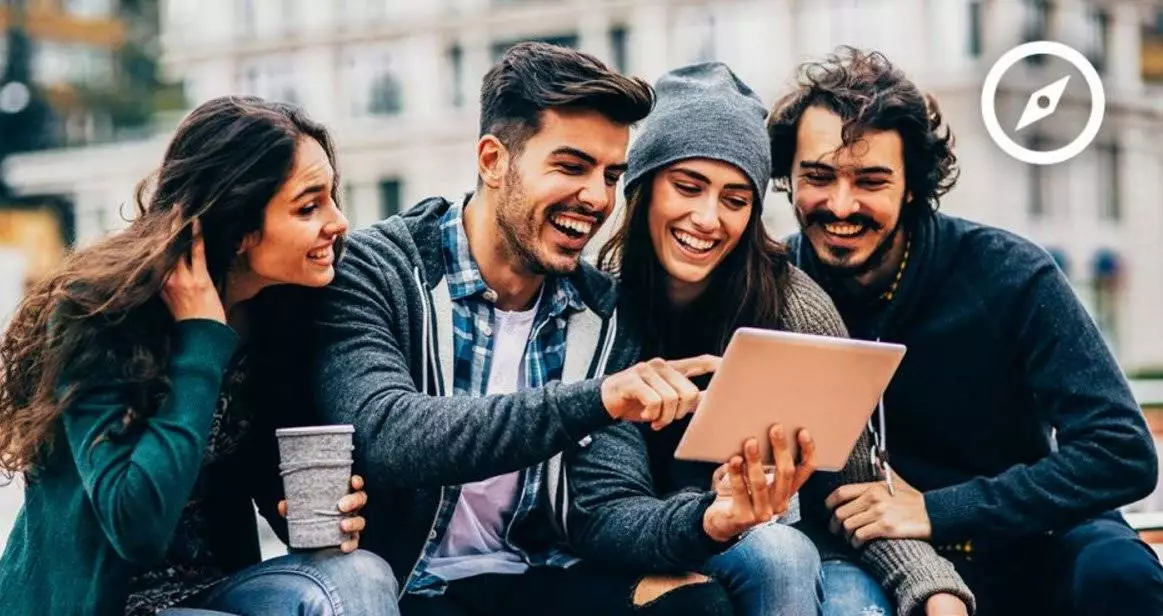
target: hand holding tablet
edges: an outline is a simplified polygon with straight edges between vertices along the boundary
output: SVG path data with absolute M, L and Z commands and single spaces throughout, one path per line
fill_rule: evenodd
M 708 536 L 719 542 L 726 542 L 757 525 L 765 523 L 786 512 L 791 498 L 807 480 L 815 469 L 815 446 L 807 430 L 800 430 L 795 440 L 801 453 L 798 465 L 791 452 L 790 442 L 782 426 L 774 426 L 769 430 L 768 439 L 775 463 L 773 471 L 769 473 L 761 458 L 757 439 L 749 438 L 743 443 L 742 455 L 733 456 L 726 464 L 716 471 L 713 480 L 717 495 L 716 499 L 703 515 L 703 529 Z

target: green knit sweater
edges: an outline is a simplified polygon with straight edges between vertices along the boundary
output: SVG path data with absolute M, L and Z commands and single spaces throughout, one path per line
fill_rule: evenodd
M 56 444 L 25 492 L 25 501 L 0 562 L 0 615 L 122 614 L 130 575 L 162 559 L 200 469 L 224 373 L 239 341 L 231 328 L 211 320 L 190 320 L 176 323 L 169 374 L 172 390 L 141 432 L 131 437 L 97 442 L 98 437 L 121 424 L 126 407 L 124 390 L 114 381 L 85 389 L 59 419 Z

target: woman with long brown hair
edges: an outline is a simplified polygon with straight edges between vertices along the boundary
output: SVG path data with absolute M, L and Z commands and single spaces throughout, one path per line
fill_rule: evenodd
M 789 264 L 785 247 L 768 236 L 762 222 L 762 207 L 771 173 L 771 154 L 764 121 L 766 109 L 753 91 L 722 63 L 707 63 L 675 69 L 657 81 L 657 103 L 631 146 L 625 182 L 626 206 L 623 222 L 599 254 L 599 265 L 617 275 L 625 334 L 640 341 L 642 357 L 676 358 L 704 354 L 721 355 L 736 328 L 755 327 L 845 337 L 845 327 L 827 295 L 805 274 Z M 877 583 L 851 584 L 849 574 L 822 560 L 847 546 L 827 533 L 828 518 L 819 516 L 828 484 L 877 480 L 869 461 L 868 434 L 864 435 L 840 476 L 814 475 L 813 443 L 804 430 L 793 435 L 774 425 L 769 435 L 775 459 L 774 469 L 764 467 L 755 438 L 743 442 L 739 454 L 724 466 L 676 460 L 673 454 L 690 420 L 685 418 L 657 431 L 619 424 L 598 434 L 572 458 L 570 538 L 581 555 L 612 567 L 651 571 L 697 570 L 723 583 L 741 616 L 849 614 L 868 609 L 894 610 Z M 951 566 L 921 542 L 883 541 L 865 547 L 863 561 L 907 613 L 937 593 L 969 594 Z M 803 458 L 794 460 L 787 442 L 796 438 Z M 796 496 L 802 486 L 804 503 L 802 523 Z
M 327 131 L 296 108 L 251 97 L 223 97 L 198 106 L 178 127 L 156 175 L 137 187 L 137 216 L 128 228 L 71 255 L 58 272 L 35 285 L 20 306 L 0 345 L 0 471 L 25 478 L 25 501 L 0 564 L 0 612 L 7 614 L 89 614 L 218 613 L 395 614 L 394 579 L 385 562 L 356 548 L 364 494 L 358 490 L 337 505 L 350 516 L 339 522 L 353 537 L 338 550 L 296 553 L 260 564 L 254 505 L 284 534 L 274 427 L 311 421 L 296 389 L 299 369 L 311 363 L 294 322 L 306 314 L 306 295 L 295 291 L 329 284 L 348 224 L 337 203 L 334 147 Z

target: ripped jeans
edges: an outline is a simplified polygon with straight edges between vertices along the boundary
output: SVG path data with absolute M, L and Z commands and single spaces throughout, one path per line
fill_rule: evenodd
M 895 612 L 895 608 L 882 588 L 872 576 L 855 563 L 845 560 L 827 560 L 822 563 L 824 597 L 823 616 L 892 616 Z

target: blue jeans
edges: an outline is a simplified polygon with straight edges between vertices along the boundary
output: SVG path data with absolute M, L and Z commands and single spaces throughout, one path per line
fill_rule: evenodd
M 181 607 L 164 610 L 160 616 L 210 616 L 214 615 L 265 616 L 294 614 L 300 616 L 399 616 L 397 601 L 398 585 L 390 567 L 382 558 L 363 550 L 343 555 L 336 548 L 316 551 L 298 552 L 266 561 L 240 571 Z
M 895 612 L 893 605 L 880 585 L 873 577 L 858 565 L 846 560 L 829 560 L 822 563 L 824 597 L 823 616 L 892 616 Z
M 701 572 L 717 579 L 727 590 L 738 616 L 818 616 L 821 608 L 820 582 L 821 568 L 819 553 L 809 538 L 796 528 L 771 521 L 747 532 L 736 545 L 708 560 Z

